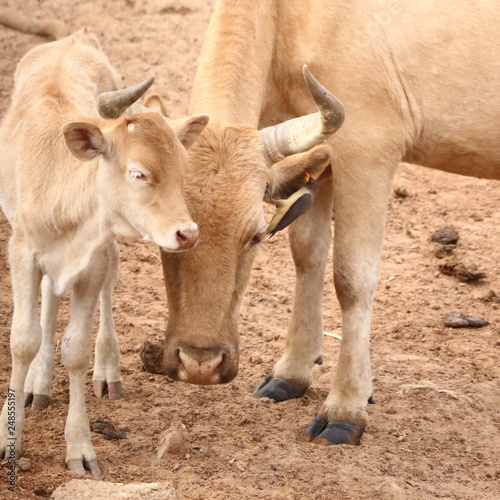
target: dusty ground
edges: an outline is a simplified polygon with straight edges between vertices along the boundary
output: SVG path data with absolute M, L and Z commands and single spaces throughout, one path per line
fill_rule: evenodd
M 161 339 L 168 315 L 157 248 L 138 242 L 121 242 L 122 262 L 115 298 L 115 315 L 121 346 L 125 398 L 116 402 L 95 399 L 88 381 L 88 412 L 91 420 L 101 417 L 112 422 L 127 439 L 108 442 L 95 433 L 92 439 L 107 481 L 171 481 L 183 499 L 354 499 L 395 498 L 398 486 L 410 498 L 494 499 L 500 497 L 500 400 L 498 355 L 500 348 L 500 303 L 485 298 L 491 290 L 500 295 L 499 209 L 500 183 L 457 177 L 404 164 L 399 171 L 390 205 L 380 284 L 373 317 L 372 353 L 376 404 L 370 407 L 371 422 L 359 447 L 319 447 L 297 440 L 328 392 L 330 376 L 339 350 L 339 340 L 325 337 L 325 365 L 315 368 L 314 384 L 303 399 L 276 404 L 252 398 L 250 389 L 268 373 L 281 352 L 292 300 L 294 274 L 285 233 L 262 245 L 242 310 L 240 325 L 242 340 L 240 372 L 236 380 L 223 387 L 199 387 L 176 383 L 142 371 L 138 352 L 145 339 Z M 214 1 L 124 0 L 113 1 L 3 0 L 0 4 L 57 17 L 73 28 L 89 25 L 99 34 L 112 62 L 129 85 L 154 72 L 157 76 L 156 89 L 168 97 L 173 115 L 185 114 L 197 58 Z M 16 496 L 7 491 L 7 465 L 0 467 L 0 498 L 36 498 L 49 496 L 53 489 L 72 478 L 64 469 L 65 446 L 63 432 L 68 400 L 67 376 L 58 358 L 51 407 L 37 414 L 28 410 L 24 441 L 24 456 L 31 460 L 31 470 L 20 473 Z M 10 368 L 8 349 L 12 308 L 6 249 L 11 227 L 0 214 L 0 391 L 6 393 Z M 467 266 L 474 265 L 487 276 L 482 281 L 465 283 L 441 273 L 430 234 L 446 225 L 454 225 L 460 236 L 454 257 Z M 7 108 L 15 65 L 21 56 L 42 39 L 0 28 L 0 112 Z M 153 456 L 160 434 L 170 425 L 185 426 L 193 448 L 188 457 L 168 455 L 157 463 Z M 477 330 L 455 330 L 443 327 L 444 314 L 454 310 L 488 319 L 491 325 Z M 339 309 L 333 294 L 331 258 L 326 279 L 325 330 L 340 333 Z M 65 325 L 67 298 L 59 326 L 59 339 Z

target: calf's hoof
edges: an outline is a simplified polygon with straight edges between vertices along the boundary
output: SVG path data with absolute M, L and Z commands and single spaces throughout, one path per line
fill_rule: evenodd
M 102 476 L 102 473 L 99 466 L 97 459 L 93 459 L 89 461 L 82 457 L 82 459 L 72 459 L 67 461 L 66 464 L 68 470 L 71 471 L 80 476 L 86 476 L 86 471 L 88 470 L 94 478 L 98 478 Z
M 46 409 L 49 405 L 51 400 L 51 396 L 42 394 L 34 394 L 30 392 L 24 394 L 25 407 L 31 406 L 32 411 L 38 411 Z
M 113 382 L 109 382 L 98 380 L 93 381 L 94 394 L 97 398 L 101 398 L 107 393 L 109 400 L 116 400 L 121 399 L 122 389 L 122 381 Z
M 282 402 L 291 399 L 299 398 L 303 396 L 307 390 L 308 387 L 286 379 L 278 377 L 273 377 L 272 375 L 268 375 L 261 384 L 253 389 L 254 394 L 259 397 L 266 397 L 275 401 L 276 402 Z
M 308 426 L 304 432 L 304 439 L 313 443 L 323 445 L 344 444 L 359 445 L 361 437 L 365 429 L 365 426 L 355 424 L 350 422 L 338 420 L 329 420 L 317 415 Z

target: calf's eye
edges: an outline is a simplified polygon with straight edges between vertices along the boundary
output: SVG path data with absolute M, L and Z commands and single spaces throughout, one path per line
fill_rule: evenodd
M 137 170 L 129 170 L 129 173 L 132 178 L 142 180 L 144 181 L 147 180 L 146 176 L 141 172 Z

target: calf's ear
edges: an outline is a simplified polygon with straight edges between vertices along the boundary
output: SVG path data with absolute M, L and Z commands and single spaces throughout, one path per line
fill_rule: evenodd
M 190 117 L 168 121 L 168 124 L 173 130 L 179 140 L 187 150 L 191 147 L 208 123 L 209 117 L 205 115 L 195 115 Z
M 151 110 L 152 111 L 160 113 L 162 116 L 167 117 L 169 116 L 167 105 L 165 99 L 160 95 L 156 93 L 152 93 L 147 95 L 144 99 L 143 106 Z
M 105 155 L 108 150 L 109 140 L 105 137 L 100 129 L 96 125 L 85 122 L 73 122 L 63 126 L 63 133 L 67 146 L 72 154 L 78 159 L 82 161 L 89 161 L 95 158 L 99 155 Z

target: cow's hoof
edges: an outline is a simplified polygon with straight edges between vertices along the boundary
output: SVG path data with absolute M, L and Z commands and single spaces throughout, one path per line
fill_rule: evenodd
M 24 397 L 25 407 L 31 406 L 31 410 L 38 411 L 46 409 L 49 405 L 51 400 L 51 396 L 42 394 L 34 394 L 30 392 L 25 392 Z
M 97 398 L 101 398 L 107 393 L 109 400 L 116 400 L 121 399 L 122 389 L 122 381 L 113 382 L 107 383 L 109 382 L 98 380 L 93 381 L 94 394 Z
M 308 426 L 304 433 L 304 439 L 313 443 L 322 445 L 343 444 L 359 445 L 361 437 L 366 427 L 345 421 L 335 420 L 329 421 L 320 416 L 316 416 Z
M 275 401 L 276 402 L 282 402 L 291 399 L 299 398 L 303 396 L 307 390 L 308 386 L 304 386 L 283 378 L 268 375 L 260 385 L 254 388 L 253 393 L 259 397 L 266 397 Z
M 98 478 L 102 476 L 102 474 L 97 459 L 93 459 L 89 461 L 82 459 L 72 459 L 67 461 L 66 465 L 68 470 L 69 470 L 80 476 L 85 476 L 87 469 L 93 477 Z

